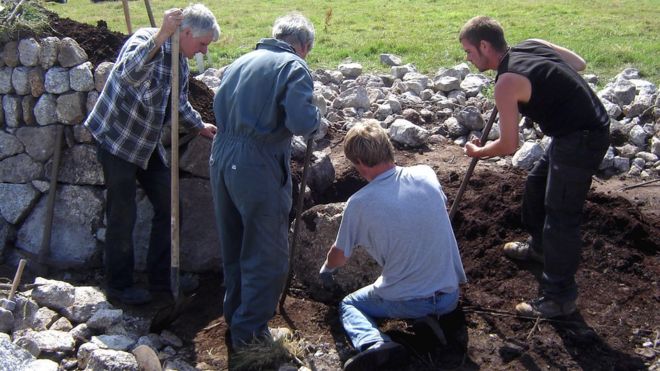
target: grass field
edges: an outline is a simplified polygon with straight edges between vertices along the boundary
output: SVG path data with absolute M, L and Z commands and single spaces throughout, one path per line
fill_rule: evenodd
M 554 0 L 491 0 L 487 2 L 448 0 L 375 0 L 351 1 L 274 0 L 266 1 L 249 0 L 233 1 L 223 0 L 201 1 L 215 13 L 222 30 L 221 40 L 210 47 L 209 62 L 216 67 L 227 64 L 237 57 L 251 50 L 260 38 L 269 36 L 273 19 L 289 11 L 297 10 L 309 17 L 315 25 L 317 42 L 307 61 L 311 68 L 336 68 L 341 61 L 350 60 L 361 63 L 368 72 L 383 72 L 389 69 L 378 62 L 380 53 L 392 53 L 401 56 L 405 63 L 414 63 L 420 72 L 432 74 L 441 67 L 450 67 L 464 60 L 464 54 L 457 40 L 457 34 L 463 24 L 474 15 L 491 15 L 502 23 L 509 43 L 514 44 L 527 38 L 542 38 L 567 47 L 582 55 L 588 62 L 587 72 L 598 74 L 603 82 L 627 67 L 637 67 L 644 77 L 656 84 L 660 83 L 660 0 Z M 121 0 L 94 3 L 89 0 L 70 0 L 65 5 L 47 1 L 46 6 L 61 16 L 92 24 L 104 19 L 113 31 L 127 32 Z M 145 4 L 140 0 L 129 1 L 133 29 L 149 25 Z M 163 10 L 173 7 L 183 7 L 189 3 L 169 0 L 152 0 L 151 4 L 157 24 L 161 23 Z

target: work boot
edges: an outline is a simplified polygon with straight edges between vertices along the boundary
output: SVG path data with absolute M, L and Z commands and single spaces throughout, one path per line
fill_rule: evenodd
M 395 342 L 390 341 L 388 342 L 378 342 L 348 360 L 345 364 L 343 370 L 346 371 L 361 371 L 380 370 L 385 367 L 392 368 L 403 365 L 408 359 L 408 352 L 402 345 Z
M 517 241 L 515 242 L 509 242 L 504 245 L 503 250 L 505 256 L 512 259 L 524 261 L 535 261 L 544 264 L 544 259 L 542 254 L 533 249 L 528 241 Z
M 148 290 L 134 286 L 130 286 L 125 288 L 115 288 L 109 287 L 105 290 L 107 298 L 111 300 L 118 300 L 124 304 L 133 305 L 142 305 L 151 302 L 152 298 Z
M 530 301 L 519 303 L 515 308 L 517 313 L 520 315 L 529 317 L 552 318 L 569 315 L 576 311 L 576 304 L 574 300 L 567 301 L 562 303 L 556 301 L 545 297 L 541 297 Z

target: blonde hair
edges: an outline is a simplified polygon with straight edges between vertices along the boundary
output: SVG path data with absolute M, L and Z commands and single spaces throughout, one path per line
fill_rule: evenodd
M 379 124 L 372 122 L 357 122 L 348 132 L 344 140 L 344 154 L 353 163 L 360 163 L 366 166 L 371 167 L 384 163 L 394 162 L 394 150 L 387 133 Z

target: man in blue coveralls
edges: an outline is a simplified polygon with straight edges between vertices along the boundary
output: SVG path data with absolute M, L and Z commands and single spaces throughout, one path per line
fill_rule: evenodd
M 290 165 L 292 135 L 310 136 L 318 127 L 320 120 L 319 110 L 312 104 L 313 88 L 312 77 L 304 59 L 313 47 L 315 33 L 313 25 L 300 13 L 292 13 L 276 19 L 272 31 L 272 38 L 261 39 L 255 50 L 237 59 L 226 70 L 214 101 L 214 109 L 218 130 L 213 145 L 210 161 L 210 176 L 220 239 L 226 290 L 223 304 L 225 320 L 230 330 L 232 345 L 236 348 L 253 341 L 271 338 L 267 324 L 273 315 L 288 273 L 288 216 L 292 205 Z

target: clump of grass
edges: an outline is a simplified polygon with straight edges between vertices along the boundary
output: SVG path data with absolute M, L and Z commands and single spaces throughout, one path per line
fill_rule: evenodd
M 16 40 L 20 38 L 21 34 L 38 34 L 48 26 L 48 15 L 46 10 L 33 0 L 25 0 L 21 2 L 12 3 L 14 2 L 5 3 L 5 7 L 0 13 L 0 42 L 6 42 L 12 40 Z
M 288 334 L 276 340 L 268 339 L 261 341 L 248 344 L 237 350 L 231 357 L 231 368 L 236 370 L 245 371 L 250 371 L 278 369 L 282 364 L 289 363 L 295 363 L 299 365 L 304 365 L 301 360 L 304 356 L 305 349 L 304 340 L 297 337 L 292 334 Z
M 324 24 L 324 31 L 327 32 L 331 22 L 333 14 L 333 11 L 331 7 L 327 9 L 325 13 Z

